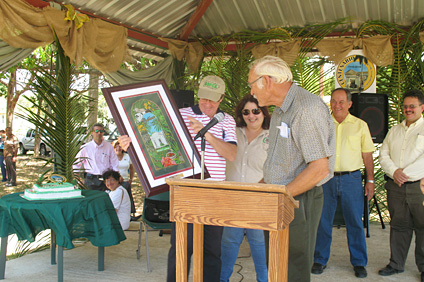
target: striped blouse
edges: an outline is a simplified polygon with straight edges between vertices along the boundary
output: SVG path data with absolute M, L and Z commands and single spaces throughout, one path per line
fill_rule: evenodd
M 226 161 L 224 157 L 220 156 L 206 140 L 205 147 L 205 164 L 208 171 L 211 176 L 210 180 L 225 180 Z M 224 113 L 225 116 L 223 120 L 207 131 L 212 134 L 217 138 L 230 143 L 236 144 L 237 142 L 235 130 L 235 121 L 231 115 Z M 211 118 L 201 112 L 199 106 L 195 105 L 196 106 L 179 109 L 185 123 L 193 139 L 196 134 L 190 129 L 188 116 L 190 116 L 201 122 L 205 127 L 210 122 Z M 194 142 L 198 151 L 201 152 L 201 137 Z M 218 112 L 222 112 L 220 109 Z

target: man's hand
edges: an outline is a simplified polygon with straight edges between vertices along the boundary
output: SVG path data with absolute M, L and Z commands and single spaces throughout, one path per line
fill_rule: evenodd
M 120 146 L 124 151 L 128 151 L 127 150 L 131 142 L 131 138 L 129 136 L 125 135 L 122 135 L 124 136 L 119 136 L 118 139 Z
M 194 133 L 196 133 L 197 134 L 204 126 L 201 122 L 192 117 L 188 116 L 189 121 L 190 121 L 189 125 L 190 129 L 194 131 Z
M 16 163 L 17 159 L 17 157 L 15 156 L 12 157 L 12 162 Z
M 376 184 L 367 182 L 365 186 L 365 194 L 367 197 L 369 201 L 374 195 L 375 185 Z
M 234 144 L 228 143 L 223 140 L 220 139 L 215 137 L 212 133 L 208 132 L 204 135 L 206 140 L 210 145 L 211 145 L 216 152 L 227 160 L 230 161 L 234 161 L 237 153 L 237 146 Z M 201 122 L 192 117 L 188 116 L 190 123 L 189 127 L 192 130 L 197 134 L 204 126 Z
M 410 177 L 403 173 L 403 169 L 400 168 L 396 170 L 393 175 L 394 179 L 394 181 L 399 187 L 403 185 L 404 183 L 408 181 L 409 178 Z

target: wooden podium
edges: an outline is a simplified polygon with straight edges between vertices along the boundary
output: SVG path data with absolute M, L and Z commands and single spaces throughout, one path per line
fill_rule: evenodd
M 287 281 L 288 273 L 288 255 L 289 225 L 294 217 L 294 208 L 298 208 L 298 203 L 288 193 L 283 185 L 274 185 L 258 183 L 244 183 L 225 181 L 215 181 L 191 179 L 184 179 L 174 177 L 165 179 L 170 186 L 170 221 L 176 221 L 176 276 L 178 282 L 187 281 L 187 223 L 193 223 L 193 282 L 203 282 L 203 232 L 204 224 L 209 225 L 269 230 L 269 261 L 268 272 L 270 282 Z

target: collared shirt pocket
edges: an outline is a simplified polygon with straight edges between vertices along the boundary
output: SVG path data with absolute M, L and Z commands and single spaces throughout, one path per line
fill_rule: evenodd
M 359 136 L 348 136 L 347 141 L 347 149 L 354 151 L 358 150 L 358 148 L 361 148 L 361 137 Z

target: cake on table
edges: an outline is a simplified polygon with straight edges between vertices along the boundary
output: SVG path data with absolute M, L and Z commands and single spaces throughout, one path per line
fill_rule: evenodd
M 81 191 L 78 186 L 67 182 L 53 182 L 44 184 L 38 183 L 34 184 L 31 189 L 26 189 L 23 196 L 25 199 L 32 200 L 66 199 L 71 198 L 77 198 L 82 197 Z

